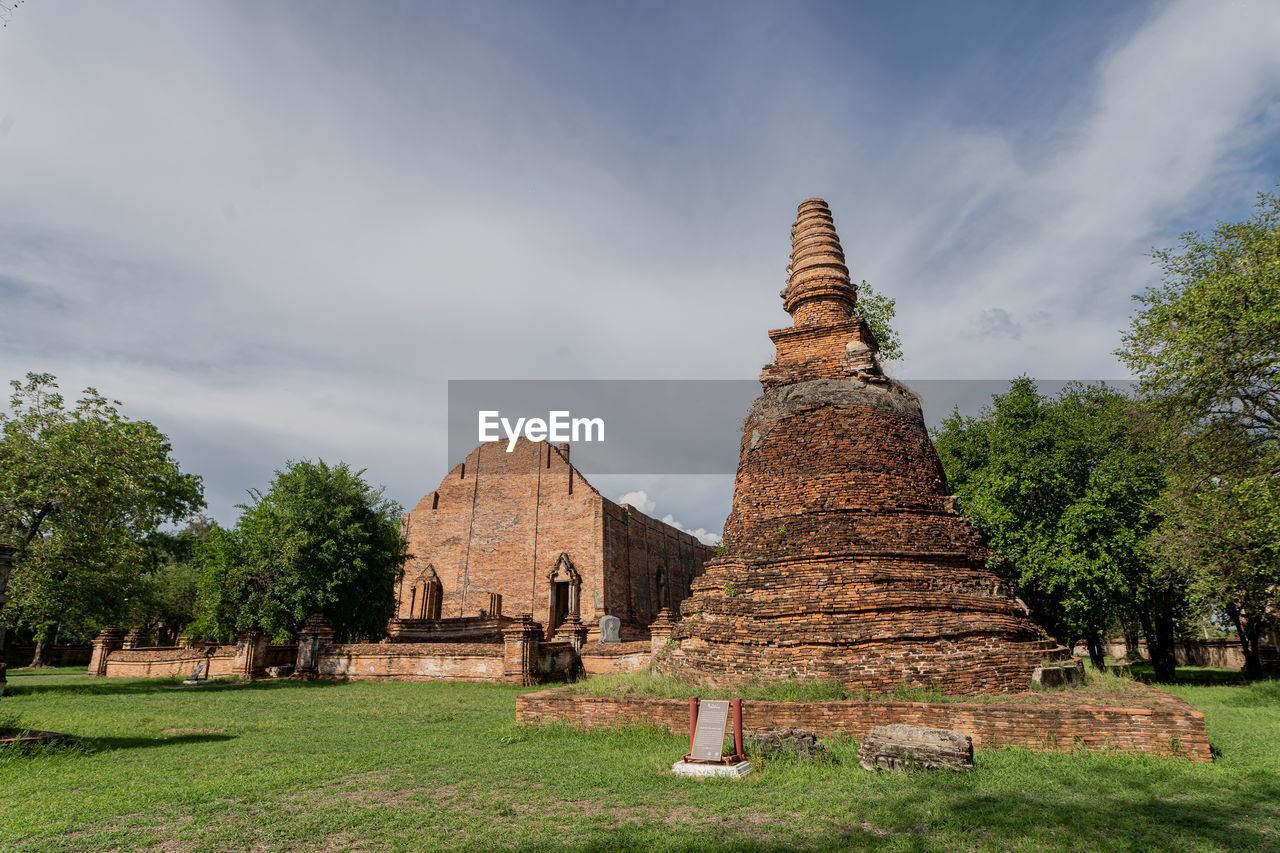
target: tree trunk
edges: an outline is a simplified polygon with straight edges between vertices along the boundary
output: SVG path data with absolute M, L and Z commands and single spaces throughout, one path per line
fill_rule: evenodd
M 36 638 L 35 648 L 32 661 L 30 665 L 31 668 L 45 667 L 44 655 L 46 642 L 43 634 Z
M 1139 627 L 1132 618 L 1122 621 L 1123 636 L 1126 648 L 1125 653 L 1126 657 L 1135 661 L 1141 659 L 1140 639 Z
M 1241 612 L 1240 608 L 1233 604 L 1227 604 L 1225 608 L 1228 615 L 1237 629 L 1237 636 L 1241 644 L 1245 662 L 1245 671 L 1248 677 L 1252 679 L 1261 678 L 1262 670 L 1260 658 L 1260 631 L 1256 620 L 1249 619 Z
M 1086 644 L 1089 654 L 1091 662 L 1095 670 L 1101 671 L 1105 669 L 1105 657 L 1104 650 L 1100 634 L 1097 630 L 1092 630 L 1086 636 Z
M 1156 643 L 1153 647 L 1149 638 L 1150 657 L 1156 680 L 1160 682 L 1174 682 L 1176 678 L 1176 653 L 1173 620 L 1162 616 L 1156 620 L 1155 626 L 1157 637 Z
M 1165 683 L 1176 681 L 1176 658 L 1174 640 L 1174 626 L 1171 614 L 1162 612 L 1144 614 L 1142 619 L 1144 632 L 1146 636 L 1149 658 L 1153 668 L 1154 680 Z
M 0 696 L 3 696 L 6 688 L 7 678 L 8 642 L 8 630 L 6 625 L 0 622 Z

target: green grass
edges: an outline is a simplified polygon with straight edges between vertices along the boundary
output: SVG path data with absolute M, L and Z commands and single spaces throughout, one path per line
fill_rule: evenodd
M 935 689 L 913 687 L 904 683 L 888 693 L 876 694 L 866 690 L 851 689 L 836 681 L 788 679 L 750 679 L 734 685 L 731 689 L 717 687 L 703 681 L 666 674 L 651 674 L 648 670 L 633 673 L 601 675 L 578 681 L 567 688 L 570 693 L 583 696 L 664 699 L 686 699 L 693 696 L 706 697 L 736 696 L 748 701 L 888 701 L 989 703 L 994 702 L 1027 701 L 1030 697 L 1012 697 L 1008 694 L 970 695 L 949 695 Z M 1126 672 L 1096 671 L 1089 668 L 1084 686 L 1071 688 L 1034 686 L 1027 692 L 1054 694 L 1090 702 L 1139 700 L 1150 692 Z
M 618 697 L 666 699 L 686 699 L 693 696 L 719 696 L 728 692 L 697 681 L 671 675 L 651 674 L 647 671 L 633 673 L 596 676 L 573 683 L 568 690 L 578 695 L 604 697 Z M 746 681 L 733 687 L 732 695 L 746 700 L 767 701 L 839 701 L 866 698 L 867 694 L 861 691 L 852 691 L 836 681 L 800 680 L 760 680 Z
M 74 733 L 75 745 L 0 750 L 0 851 L 87 850 L 635 850 L 1162 850 L 1280 850 L 1280 681 L 1241 685 L 1193 684 L 1172 688 L 1205 712 L 1217 760 L 1210 765 L 1113 754 L 1038 755 L 1019 750 L 979 751 L 972 774 L 910 775 L 865 772 L 856 765 L 856 742 L 833 740 L 833 762 L 764 761 L 757 773 L 741 781 L 676 779 L 666 772 L 688 742 L 651 729 L 585 733 L 563 727 L 519 727 L 513 723 L 515 697 L 523 688 L 439 683 L 262 682 L 189 688 L 172 681 L 90 680 L 80 670 L 14 671 L 0 709 L 32 728 Z

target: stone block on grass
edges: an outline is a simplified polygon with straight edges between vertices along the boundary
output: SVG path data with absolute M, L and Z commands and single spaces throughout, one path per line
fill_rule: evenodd
M 952 730 L 896 724 L 876 728 L 863 740 L 859 753 L 859 762 L 864 769 L 906 770 L 911 769 L 967 771 L 973 768 L 973 753 L 972 740 L 968 735 Z
M 1078 686 L 1083 683 L 1083 668 L 1081 662 L 1077 661 L 1065 662 L 1067 663 L 1035 667 L 1031 679 L 1033 684 L 1045 687 L 1065 687 Z
M 767 757 L 793 755 L 799 760 L 822 760 L 829 757 L 829 748 L 820 742 L 815 732 L 797 728 L 783 728 L 753 732 L 747 739 L 747 749 L 751 752 Z

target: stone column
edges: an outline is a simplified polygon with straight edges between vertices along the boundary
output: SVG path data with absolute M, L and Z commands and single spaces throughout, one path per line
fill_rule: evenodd
M 140 626 L 132 627 L 124 638 L 122 648 L 127 649 L 133 649 L 142 648 L 147 645 L 147 638 L 145 629 Z
M 541 626 L 529 616 L 521 615 L 503 627 L 504 649 L 504 680 L 510 683 L 529 685 L 536 683 L 534 668 L 539 652 Z
M 319 663 L 323 649 L 332 643 L 335 633 L 321 614 L 315 614 L 308 621 L 308 625 L 299 632 L 298 643 L 298 653 L 293 677 L 301 679 L 313 679 L 319 674 Z
M 92 652 L 87 674 L 91 677 L 105 676 L 107 669 L 107 661 L 110 653 L 123 647 L 124 641 L 124 632 L 116 626 L 108 626 L 102 630 L 93 642 Z
M 268 639 L 261 628 L 253 627 L 237 635 L 234 662 L 234 671 L 237 676 L 246 680 L 252 679 L 256 671 L 261 669 L 265 654 Z

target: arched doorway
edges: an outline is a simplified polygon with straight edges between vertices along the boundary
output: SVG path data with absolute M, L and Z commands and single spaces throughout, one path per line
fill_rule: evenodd
M 555 566 L 548 575 L 549 589 L 547 628 L 547 637 L 552 636 L 569 617 L 577 617 L 579 613 L 579 602 L 581 579 L 567 554 L 563 552 L 557 559 Z

